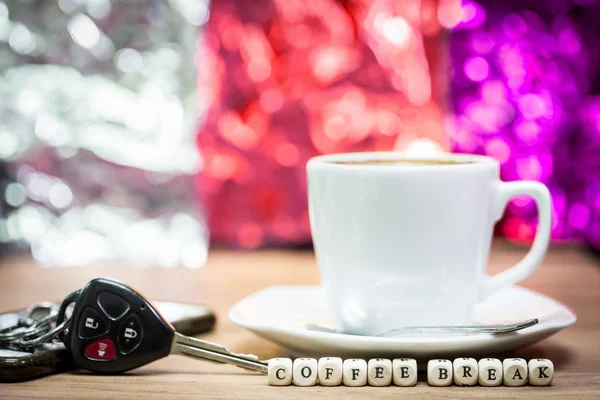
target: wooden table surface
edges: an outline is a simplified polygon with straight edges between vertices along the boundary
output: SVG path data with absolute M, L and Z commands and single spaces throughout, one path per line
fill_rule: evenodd
M 199 362 L 179 356 L 171 356 L 121 376 L 99 376 L 80 371 L 56 375 L 25 383 L 0 384 L 0 398 L 125 398 L 168 399 L 172 398 L 251 399 L 316 397 L 321 399 L 341 395 L 348 399 L 415 397 L 445 398 L 449 397 L 502 398 L 525 397 L 535 398 L 556 397 L 600 398 L 600 258 L 574 246 L 553 247 L 539 269 L 521 284 L 567 304 L 579 316 L 576 324 L 539 343 L 519 351 L 516 355 L 527 359 L 541 357 L 553 360 L 556 370 L 553 386 L 545 388 L 530 387 L 514 388 L 452 387 L 440 388 L 428 387 L 421 372 L 418 386 L 409 388 L 389 387 L 380 388 L 366 387 L 268 387 L 266 377 L 231 366 Z M 318 273 L 313 254 L 309 252 L 278 251 L 236 252 L 214 251 L 206 266 L 197 270 L 175 269 L 139 269 L 123 266 L 100 265 L 87 267 L 48 269 L 37 266 L 30 260 L 22 258 L 5 259 L 0 264 L 0 312 L 15 309 L 37 301 L 58 299 L 78 288 L 93 277 L 102 276 L 115 278 L 137 287 L 151 298 L 209 304 L 217 313 L 219 318 L 216 330 L 200 337 L 225 345 L 232 351 L 257 354 L 264 359 L 286 355 L 286 350 L 236 326 L 227 319 L 227 311 L 237 301 L 258 290 L 273 285 L 318 283 Z M 489 270 L 495 272 L 517 261 L 525 253 L 524 249 L 498 240 L 493 247 Z

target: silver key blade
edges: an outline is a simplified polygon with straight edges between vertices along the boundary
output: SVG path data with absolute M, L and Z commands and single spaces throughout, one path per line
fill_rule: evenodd
M 537 324 L 540 321 L 536 318 L 510 324 L 461 326 L 425 326 L 403 327 L 395 329 L 379 334 L 372 336 L 381 337 L 392 337 L 406 334 L 425 333 L 423 334 L 442 333 L 491 334 L 499 334 L 512 332 L 527 328 Z M 306 324 L 307 329 L 322 332 L 340 334 L 353 335 L 353 334 L 326 327 L 313 324 Z
M 183 335 L 175 332 L 171 348 L 171 354 L 178 354 L 193 358 L 220 363 L 225 363 L 235 365 L 239 367 L 267 374 L 268 370 L 268 362 L 260 360 L 257 356 L 253 355 L 239 354 L 228 351 L 224 346 Z

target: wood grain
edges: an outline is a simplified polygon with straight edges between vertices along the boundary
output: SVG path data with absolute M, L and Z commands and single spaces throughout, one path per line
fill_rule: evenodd
M 553 387 L 544 388 L 507 388 L 460 387 L 436 388 L 427 386 L 422 372 L 418 386 L 411 388 L 387 387 L 381 388 L 269 387 L 265 377 L 230 366 L 198 362 L 174 355 L 121 376 L 99 376 L 80 371 L 47 377 L 36 381 L 13 384 L 0 384 L 0 398 L 75 398 L 98 399 L 108 398 L 157 399 L 173 398 L 248 399 L 274 399 L 308 397 L 323 398 L 342 396 L 349 399 L 381 398 L 490 398 L 563 398 L 567 397 L 600 398 L 600 262 L 597 257 L 576 246 L 553 247 L 539 269 L 521 285 L 553 297 L 571 307 L 579 318 L 575 325 L 537 344 L 521 350 L 515 354 L 525 358 L 544 357 L 554 360 L 556 371 Z M 0 263 L 0 312 L 27 306 L 34 301 L 59 299 L 95 276 L 111 277 L 128 283 L 140 289 L 151 298 L 209 304 L 219 314 L 217 329 L 201 338 L 223 344 L 233 351 L 258 354 L 263 359 L 286 355 L 286 350 L 260 338 L 228 321 L 226 312 L 235 302 L 256 291 L 272 285 L 299 284 L 318 284 L 318 273 L 313 254 L 309 252 L 279 251 L 239 252 L 213 251 L 205 267 L 198 270 L 137 269 L 121 265 L 99 265 L 75 268 L 45 269 L 24 258 L 7 259 Z M 524 255 L 526 249 L 499 240 L 494 245 L 490 262 L 490 272 L 496 272 L 512 264 Z

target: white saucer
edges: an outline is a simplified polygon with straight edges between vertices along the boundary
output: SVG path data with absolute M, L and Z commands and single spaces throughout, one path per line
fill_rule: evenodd
M 326 307 L 325 298 L 321 288 L 317 286 L 275 286 L 260 291 L 238 302 L 229 312 L 229 318 L 235 323 L 250 330 L 260 336 L 287 348 L 295 356 L 332 356 L 365 358 L 378 357 L 410 357 L 420 359 L 467 356 L 484 356 L 506 352 L 537 342 L 576 322 L 576 315 L 565 305 L 539 293 L 516 286 L 499 291 L 477 307 L 476 324 L 494 324 L 514 322 L 534 318 L 540 319 L 537 325 L 515 332 L 496 335 L 486 334 L 467 335 L 463 334 L 416 334 L 398 337 L 380 337 L 358 336 L 314 331 L 306 328 L 307 323 L 328 327 L 332 326 Z

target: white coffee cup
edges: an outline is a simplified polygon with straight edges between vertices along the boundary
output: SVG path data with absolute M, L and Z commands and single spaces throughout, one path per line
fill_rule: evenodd
M 404 326 L 464 325 L 472 323 L 475 306 L 488 295 L 522 280 L 534 271 L 543 258 L 549 242 L 551 226 L 551 201 L 548 189 L 542 184 L 534 181 L 502 182 L 499 178 L 499 163 L 492 158 L 472 155 L 444 154 L 423 158 L 408 157 L 394 152 L 337 154 L 314 157 L 307 163 L 309 209 L 312 234 L 321 279 L 336 327 L 348 333 L 374 335 Z M 495 222 L 499 220 L 509 199 L 517 195 L 529 195 L 535 200 L 539 213 L 539 225 L 533 245 L 525 258 L 513 267 L 493 276 L 487 276 L 486 267 Z M 390 163 L 401 159 L 402 164 Z M 363 163 L 374 160 L 378 163 Z

